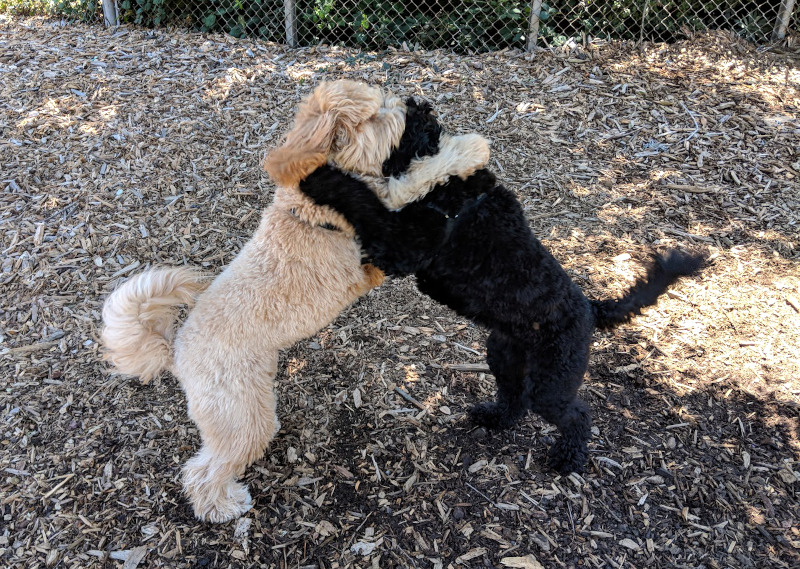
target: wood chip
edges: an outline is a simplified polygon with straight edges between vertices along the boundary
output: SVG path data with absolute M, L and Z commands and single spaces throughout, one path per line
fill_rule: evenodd
M 465 564 L 475 558 L 480 557 L 486 554 L 488 550 L 483 547 L 478 547 L 470 550 L 466 553 L 460 556 L 455 559 L 456 564 Z
M 543 565 L 532 555 L 528 555 L 524 557 L 505 557 L 500 560 L 501 565 L 508 567 L 522 569 L 543 569 Z

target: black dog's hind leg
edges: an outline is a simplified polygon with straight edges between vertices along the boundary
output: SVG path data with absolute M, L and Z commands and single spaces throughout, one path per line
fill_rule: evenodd
M 577 397 L 558 405 L 550 404 L 546 406 L 540 406 L 534 402 L 532 410 L 557 427 L 561 435 L 551 447 L 548 453 L 550 467 L 562 474 L 567 474 L 571 472 L 582 472 L 588 458 L 588 449 L 587 444 L 591 436 L 592 421 L 589 406 Z
M 496 401 L 479 403 L 471 408 L 469 412 L 470 418 L 475 424 L 492 429 L 503 429 L 510 428 L 524 415 L 528 406 L 529 394 L 527 390 L 528 383 L 525 379 L 525 369 L 526 355 L 524 349 L 496 329 L 490 335 L 487 342 L 487 361 L 491 371 L 495 377 L 498 390 L 496 397 Z

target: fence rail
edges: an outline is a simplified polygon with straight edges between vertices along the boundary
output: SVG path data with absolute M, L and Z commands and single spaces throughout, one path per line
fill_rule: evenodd
M 309 46 L 321 43 L 340 44 L 368 49 L 382 49 L 389 46 L 430 49 L 443 48 L 459 52 L 475 52 L 514 48 L 531 51 L 537 46 L 556 46 L 571 41 L 597 38 L 623 40 L 672 41 L 704 29 L 730 29 L 746 39 L 758 43 L 782 40 L 789 34 L 796 33 L 800 24 L 795 0 L 416 0 L 412 2 L 397 0 L 38 0 L 50 3 L 50 12 L 80 17 L 85 20 L 100 19 L 108 25 L 131 23 L 146 26 L 175 25 L 208 32 L 223 32 L 238 37 L 256 37 L 293 46 Z M 32 0 L 15 0 L 29 5 Z

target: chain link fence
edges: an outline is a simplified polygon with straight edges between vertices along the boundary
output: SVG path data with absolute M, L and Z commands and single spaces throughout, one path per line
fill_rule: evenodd
M 595 39 L 647 41 L 673 41 L 707 29 L 729 29 L 752 42 L 765 43 L 796 34 L 800 23 L 794 0 L 417 0 L 411 2 L 396 0 L 38 0 L 52 2 L 50 12 L 85 19 L 100 19 L 111 25 L 122 22 L 146 26 L 178 26 L 206 32 L 222 32 L 238 37 L 253 37 L 298 47 L 324 43 L 378 50 L 391 46 L 409 49 L 445 49 L 457 52 L 478 52 L 517 48 L 530 51 L 536 46 L 554 47 L 573 41 L 587 42 Z M 37 0 L 0 0 L 0 11 L 4 3 L 29 3 Z

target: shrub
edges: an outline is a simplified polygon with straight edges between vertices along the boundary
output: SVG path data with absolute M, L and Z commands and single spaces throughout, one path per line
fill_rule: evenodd
M 531 7 L 529 0 L 373 0 L 296 0 L 298 36 L 304 46 L 321 42 L 341 44 L 369 49 L 406 45 L 410 47 L 443 48 L 461 52 L 496 50 L 508 47 L 525 48 Z M 542 4 L 539 33 L 550 45 L 583 35 L 616 39 L 647 39 L 673 41 L 689 31 L 729 26 L 750 41 L 767 41 L 781 0 L 549 0 Z M 284 0 L 118 0 L 121 21 L 144 26 L 179 25 L 207 32 L 222 32 L 238 37 L 248 36 L 285 43 Z M 99 0 L 0 0 L 0 12 L 58 14 L 87 20 L 99 17 Z

